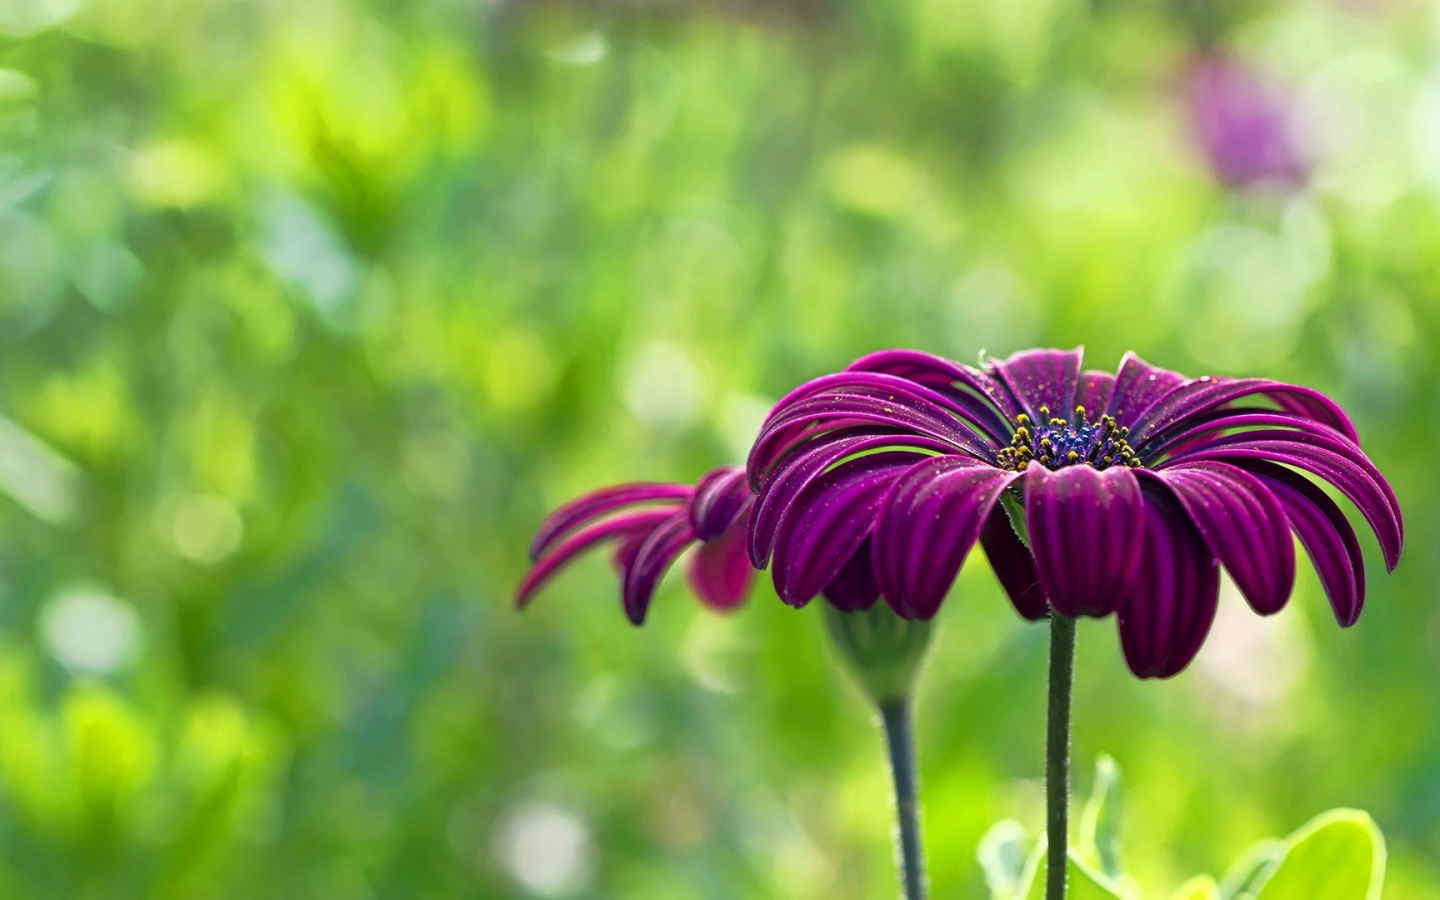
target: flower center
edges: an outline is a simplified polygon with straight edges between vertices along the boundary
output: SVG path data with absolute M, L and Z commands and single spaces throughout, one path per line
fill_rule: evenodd
M 1084 406 L 1076 406 L 1073 423 L 1050 415 L 1049 407 L 1041 406 L 1039 412 L 1045 424 L 1036 424 L 1024 413 L 1016 417 L 1016 429 L 1010 445 L 997 453 L 997 463 L 1002 470 L 1023 471 L 1033 459 L 1052 470 L 1085 463 L 1097 469 L 1105 469 L 1112 465 L 1122 465 L 1133 468 L 1142 465 L 1127 441 L 1129 428 L 1120 426 L 1110 415 L 1101 415 L 1097 422 L 1089 423 Z

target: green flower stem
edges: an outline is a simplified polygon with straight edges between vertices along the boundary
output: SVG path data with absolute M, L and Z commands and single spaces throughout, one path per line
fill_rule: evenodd
M 902 895 L 905 900 L 922 900 L 926 895 L 925 868 L 918 799 L 918 769 L 916 763 L 911 703 L 905 699 L 884 702 L 879 707 L 887 743 L 893 776 L 897 822 L 896 840 L 897 864 L 902 874 Z
M 896 820 L 896 852 L 904 900 L 924 900 L 927 892 L 920 815 L 918 767 L 916 761 L 912 699 L 913 688 L 929 644 L 932 629 L 930 623 L 899 618 L 883 600 L 865 611 L 843 612 L 824 602 L 828 633 L 838 654 L 879 714 L 886 740 L 894 786 Z
M 1047 732 L 1046 786 L 1047 794 L 1047 839 L 1048 851 L 1046 900 L 1061 900 L 1065 897 L 1067 872 L 1070 726 L 1076 632 L 1075 620 L 1051 611 L 1051 622 Z

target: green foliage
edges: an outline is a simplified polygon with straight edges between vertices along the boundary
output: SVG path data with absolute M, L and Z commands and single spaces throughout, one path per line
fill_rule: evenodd
M 1097 758 L 1094 786 L 1089 799 L 1083 809 L 1081 820 L 1080 851 L 1085 858 L 1095 860 L 1103 872 L 1110 878 L 1120 878 L 1124 871 L 1121 856 L 1120 825 L 1122 814 L 1122 787 L 1119 767 L 1111 757 L 1104 755 Z
M 1264 840 L 1240 855 L 1220 885 L 1209 875 L 1196 876 L 1177 888 L 1173 900 L 1379 900 L 1383 886 L 1386 855 L 1384 837 L 1369 815 L 1360 811 L 1339 809 L 1319 815 L 1284 840 Z M 1070 898 L 1136 898 L 1142 893 L 1120 865 L 1121 779 L 1118 765 L 1107 755 L 1097 760 L 1094 784 L 1082 817 L 1081 847 L 1069 849 L 1068 881 Z M 1047 843 L 1043 834 L 1026 856 L 1027 838 L 1022 825 L 1012 819 L 994 825 L 981 841 L 977 854 L 994 900 L 1042 900 Z M 1097 861 L 1110 860 L 1116 868 L 1102 870 Z
M 1336 810 L 1315 818 L 1287 840 L 1287 850 L 1259 884 L 1255 900 L 1378 900 L 1383 886 L 1386 854 L 1383 836 L 1368 814 L 1353 810 Z

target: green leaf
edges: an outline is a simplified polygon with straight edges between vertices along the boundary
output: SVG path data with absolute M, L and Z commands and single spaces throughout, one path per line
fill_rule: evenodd
M 1258 900 L 1379 900 L 1383 883 L 1386 853 L 1383 837 L 1369 814 L 1354 810 L 1334 810 L 1315 818 L 1288 839 L 1288 852 L 1262 883 L 1256 896 Z
M 1219 890 L 1214 878 L 1206 874 L 1191 879 L 1179 887 L 1170 900 L 1219 900 L 1220 896 Z
M 1094 867 L 1073 848 L 1068 852 L 1068 889 L 1066 893 L 1067 900 L 1137 900 L 1137 894 L 1111 879 Z M 1045 891 L 1045 875 L 1048 858 L 1045 841 L 1042 837 L 1027 862 L 1020 886 L 1015 896 L 1024 900 L 1043 900 Z
M 1101 755 L 1096 762 L 1095 780 L 1090 797 L 1082 813 L 1080 840 L 1081 853 L 1090 859 L 1111 879 L 1123 879 L 1123 868 L 1121 860 L 1120 831 L 1122 808 L 1122 782 L 1120 770 L 1114 759 L 1107 755 Z
M 1253 892 L 1288 850 L 1287 842 L 1275 839 L 1267 839 L 1254 845 L 1242 853 L 1231 866 L 1220 882 L 1219 889 L 1221 900 L 1235 900 L 1242 897 L 1253 897 Z
M 1027 859 L 1027 839 L 1022 825 L 1014 820 L 1003 820 L 990 828 L 982 838 L 977 849 L 977 856 L 993 898 L 1007 898 L 1014 896 L 1023 876 Z

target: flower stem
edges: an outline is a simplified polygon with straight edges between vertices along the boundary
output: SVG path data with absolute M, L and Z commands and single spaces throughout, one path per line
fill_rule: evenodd
M 905 900 L 923 900 L 926 894 L 923 845 L 920 824 L 918 792 L 918 772 L 915 755 L 913 723 L 909 699 L 904 698 L 882 702 L 879 706 L 893 772 L 897 821 L 896 842 L 897 862 L 902 874 L 902 895 Z
M 1067 825 L 1068 819 L 1070 722 L 1076 635 L 1075 620 L 1051 611 L 1046 777 L 1047 799 L 1047 835 L 1048 855 L 1046 900 L 1065 900 L 1068 847 Z

